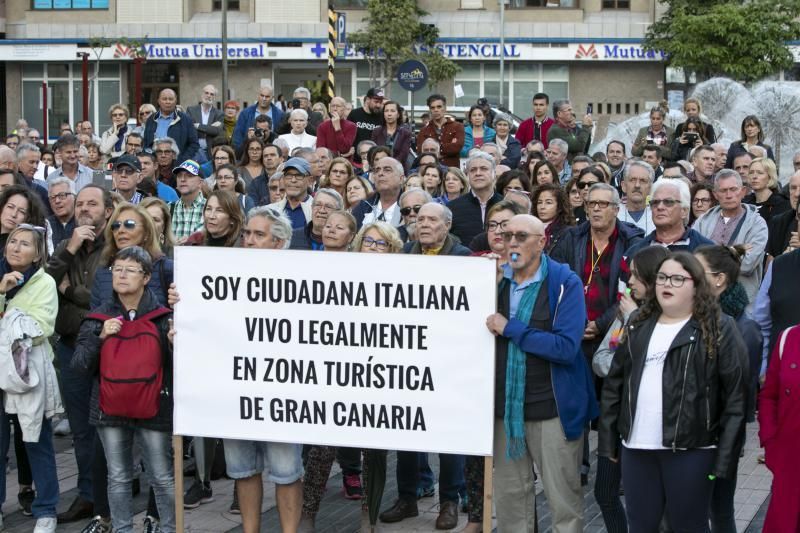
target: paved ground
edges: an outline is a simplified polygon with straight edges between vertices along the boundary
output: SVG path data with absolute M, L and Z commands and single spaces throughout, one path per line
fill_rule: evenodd
M 736 499 L 737 532 L 755 533 L 761 531 L 770 493 L 771 475 L 765 467 L 757 463 L 756 458 L 760 452 L 757 439 L 757 425 L 749 425 L 744 457 L 740 460 Z M 233 481 L 223 479 L 213 482 L 215 501 L 185 513 L 187 532 L 202 533 L 241 532 L 239 516 L 228 512 L 232 497 Z M 345 500 L 342 496 L 342 484 L 340 472 L 334 469 L 328 484 L 328 489 L 317 520 L 317 531 L 321 533 L 347 533 L 361 531 L 361 503 Z M 69 438 L 56 438 L 57 457 L 61 494 L 59 510 L 65 509 L 76 495 L 75 485 L 77 472 Z M 22 515 L 16 502 L 17 487 L 16 472 L 12 464 L 7 480 L 7 501 L 2 507 L 7 531 L 13 533 L 32 532 L 34 521 Z M 378 532 L 434 532 L 434 524 L 438 511 L 438 501 L 435 497 L 420 500 L 420 517 L 391 525 L 378 525 Z M 585 492 L 585 531 L 593 533 L 604 532 L 603 521 L 590 489 L 594 478 L 590 476 L 590 483 Z M 274 507 L 274 486 L 265 483 L 263 532 L 279 532 L 277 513 Z M 395 455 L 389 454 L 388 476 L 383 508 L 389 507 L 396 497 L 395 466 Z M 550 516 L 544 496 L 537 498 L 539 529 L 542 533 L 550 531 Z M 135 499 L 135 509 L 139 513 L 135 521 L 136 531 L 140 531 L 146 503 L 144 492 Z M 79 533 L 85 524 L 71 524 L 58 527 L 60 533 Z M 466 524 L 466 515 L 461 514 L 457 532 Z M 433 454 L 430 461 L 435 471 L 439 465 Z M 591 447 L 596 445 L 592 438 Z

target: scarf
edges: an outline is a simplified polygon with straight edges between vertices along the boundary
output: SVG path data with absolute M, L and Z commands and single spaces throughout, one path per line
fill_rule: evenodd
M 233 133 L 237 120 L 236 118 L 228 118 L 227 116 L 223 119 L 225 135 L 226 139 L 231 140 Z
M 735 319 L 739 318 L 749 303 L 749 299 L 745 290 L 741 283 L 738 282 L 726 288 L 720 296 L 720 307 L 723 312 Z
M 126 139 L 127 125 L 123 125 L 119 130 L 117 134 L 118 139 L 114 145 L 114 152 L 120 152 L 124 150 L 124 146 Z
M 507 459 L 516 460 L 523 456 L 526 449 L 524 422 L 524 409 L 526 366 L 526 355 L 516 343 L 508 342 L 505 396 L 504 428 L 507 442 L 506 451 Z M 516 319 L 527 325 L 530 321 L 537 297 L 542 284 L 548 274 L 548 260 L 546 255 L 541 254 L 540 280 L 532 283 L 525 289 L 518 308 Z
M 23 278 L 22 283 L 10 289 L 6 292 L 6 302 L 9 302 L 30 279 L 38 270 L 38 266 L 33 263 L 23 274 Z M 13 270 L 4 258 L 0 262 L 0 278 Z

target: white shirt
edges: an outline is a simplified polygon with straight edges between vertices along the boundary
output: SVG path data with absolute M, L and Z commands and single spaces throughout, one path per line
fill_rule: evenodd
M 287 143 L 289 147 L 289 154 L 296 148 L 301 147 L 316 149 L 316 145 L 317 137 L 304 132 L 300 135 L 296 135 L 291 133 L 284 134 L 279 136 L 280 139 L 284 139 Z
M 622 443 L 628 448 L 653 450 L 666 449 L 663 445 L 663 373 L 664 363 L 671 345 L 681 328 L 688 322 L 688 319 L 674 324 L 656 324 L 649 342 L 643 372 L 638 391 L 636 407 L 630 439 Z
M 379 200 L 373 208 L 372 212 L 365 214 L 362 224 L 363 225 L 373 222 L 377 220 L 384 221 L 390 224 L 395 225 L 393 222 L 395 215 L 399 210 L 399 205 L 396 201 L 384 211 Z

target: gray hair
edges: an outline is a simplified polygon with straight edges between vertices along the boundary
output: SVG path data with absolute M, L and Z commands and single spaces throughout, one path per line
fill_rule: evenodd
M 428 203 L 433 202 L 433 198 L 428 192 L 421 188 L 417 187 L 411 187 L 405 191 L 401 194 L 398 200 L 398 205 L 402 205 L 404 198 L 413 194 L 422 194 L 425 199 L 424 203 Z
M 342 196 L 335 190 L 331 188 L 320 188 L 317 192 L 312 201 L 312 206 L 315 204 L 320 194 L 325 194 L 333 198 L 337 205 L 336 210 L 342 211 L 344 207 L 344 202 Z
M 532 208 L 532 200 L 528 194 L 524 191 L 519 190 L 515 189 L 509 189 L 504 193 L 504 198 L 508 199 L 509 196 L 515 196 L 519 198 L 523 202 L 526 204 L 526 213 L 530 215 Z
M 555 146 L 564 154 L 568 154 L 569 150 L 568 143 L 562 139 L 556 138 L 549 142 L 548 146 L 551 147 Z
M 490 163 L 492 172 L 494 173 L 496 164 L 495 160 L 492 156 L 484 152 L 480 151 L 476 153 L 471 155 L 470 155 L 465 164 L 465 169 L 468 171 L 472 163 L 473 162 L 480 159 L 484 160 Z
M 434 205 L 441 208 L 442 219 L 444 220 L 447 225 L 451 225 L 453 217 L 452 211 L 446 206 L 435 201 L 430 201 L 423 205 L 423 207 L 429 205 Z
M 441 146 L 439 142 L 435 139 L 431 137 L 429 137 L 424 140 L 420 149 L 421 150 L 423 146 L 427 143 L 431 143 L 436 145 L 437 149 L 437 151 L 439 150 Z
M 48 181 L 48 189 L 51 189 L 55 186 L 63 184 L 67 185 L 70 193 L 74 195 L 76 194 L 75 186 L 75 182 L 71 179 L 64 176 L 58 176 Z
M 512 122 L 511 118 L 507 113 L 498 112 L 495 116 L 493 123 L 494 124 L 495 128 L 499 121 L 500 122 L 505 122 L 509 124 L 510 127 L 512 124 Z
M 326 147 L 317 147 L 315 151 L 324 150 L 325 150 L 326 154 L 329 159 L 333 159 L 334 157 L 332 150 L 331 150 Z
M 384 160 L 390 164 L 394 170 L 397 175 L 404 176 L 405 172 L 403 165 L 399 161 L 392 157 L 386 157 L 381 159 L 382 161 Z
M 650 183 L 652 184 L 655 178 L 655 171 L 652 166 L 648 163 L 638 158 L 632 158 L 626 163 L 623 173 L 623 177 L 626 181 L 628 179 L 630 172 L 633 167 L 638 167 L 646 170 Z
M 293 109 L 290 114 L 290 120 L 294 119 L 296 117 L 302 118 L 302 119 L 307 121 L 308 119 L 308 113 L 303 109 L 299 108 L 297 109 Z
M 284 241 L 283 249 L 288 249 L 290 244 L 293 229 L 291 223 L 287 217 L 274 208 L 267 206 L 259 206 L 251 209 L 247 214 L 247 223 L 253 218 L 259 216 L 265 218 L 271 222 L 270 232 L 273 239 Z
M 368 140 L 364 140 L 360 142 L 359 142 L 357 146 L 357 151 L 360 151 L 363 146 L 367 145 L 371 147 L 377 146 L 377 145 L 374 141 Z
M 31 143 L 22 143 L 18 145 L 15 153 L 18 160 L 22 155 L 22 154 L 26 152 L 30 152 L 41 153 L 40 148 L 35 145 Z
M 139 263 L 145 275 L 151 275 L 153 268 L 152 259 L 149 253 L 143 248 L 139 246 L 129 246 L 118 251 L 114 258 L 114 263 L 118 260 L 132 260 Z
M 309 89 L 301 86 L 294 90 L 293 95 L 300 93 L 304 95 L 310 101 L 311 97 L 311 93 Z
M 166 144 L 170 144 L 170 149 L 174 154 L 176 159 L 180 153 L 180 150 L 176 142 L 172 137 L 165 137 L 159 138 L 154 141 L 153 146 L 154 148 L 160 145 Z
M 615 206 L 619 206 L 621 202 L 620 198 L 619 193 L 616 188 L 608 184 L 601 182 L 596 183 L 590 187 L 588 192 L 587 197 L 595 190 L 600 190 L 607 191 L 612 193 L 612 202 Z
M 736 181 L 739 187 L 743 186 L 743 182 L 741 176 L 737 171 L 730 169 L 721 169 L 714 177 L 714 189 L 717 190 L 718 188 L 718 182 L 722 179 L 734 178 Z
M 316 155 L 316 151 L 309 147 L 301 147 L 296 148 L 293 152 L 293 157 L 301 157 L 305 159 L 307 156 L 311 156 Z
M 561 100 L 556 100 L 554 101 L 552 106 L 553 110 L 553 114 L 555 117 L 560 110 L 564 105 L 568 105 L 571 103 L 570 100 L 566 99 L 559 99 Z
M 269 177 L 269 183 L 274 182 L 272 181 L 277 181 L 281 180 L 283 176 L 283 172 L 281 171 L 276 171 L 273 175 Z
M 689 186 L 681 179 L 658 179 L 653 186 L 651 190 L 651 197 L 654 197 L 657 191 L 664 187 L 674 187 L 679 193 L 680 202 L 682 208 L 691 208 L 691 194 Z

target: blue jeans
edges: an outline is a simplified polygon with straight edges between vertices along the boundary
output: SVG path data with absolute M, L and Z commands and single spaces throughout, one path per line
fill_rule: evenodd
M 459 499 L 459 489 L 464 483 L 464 473 L 465 459 L 463 455 L 439 454 L 440 468 L 439 485 L 440 504 L 449 501 L 458 503 Z M 420 471 L 419 465 L 420 457 L 419 452 L 410 452 L 398 451 L 397 456 L 397 478 L 399 498 L 416 502 Z
M 61 393 L 73 438 L 75 456 L 78 469 L 77 487 L 81 498 L 90 502 L 94 501 L 92 485 L 92 464 L 94 453 L 95 427 L 89 424 L 90 400 L 92 388 L 92 378 L 71 368 L 71 362 L 74 350 L 60 341 L 56 345 L 56 354 L 59 364 Z
M 59 488 L 51 426 L 49 419 L 43 419 L 39 440 L 37 443 L 25 442 L 25 447 L 31 466 L 32 475 L 36 490 L 36 495 L 32 507 L 32 513 L 35 518 L 50 517 L 55 517 L 59 494 Z M 6 501 L 6 477 L 7 457 L 10 441 L 10 421 L 4 409 L 4 398 L 0 394 L 0 454 L 2 454 L 2 463 L 0 467 L 0 505 Z
M 97 431 L 103 445 L 108 465 L 108 497 L 114 531 L 120 533 L 129 533 L 133 531 L 132 522 L 133 513 L 132 502 L 133 458 L 132 448 L 135 434 L 141 447 L 146 472 L 150 483 L 153 488 L 160 517 L 160 528 L 165 533 L 175 533 L 174 480 L 170 433 L 130 427 L 98 427 Z

